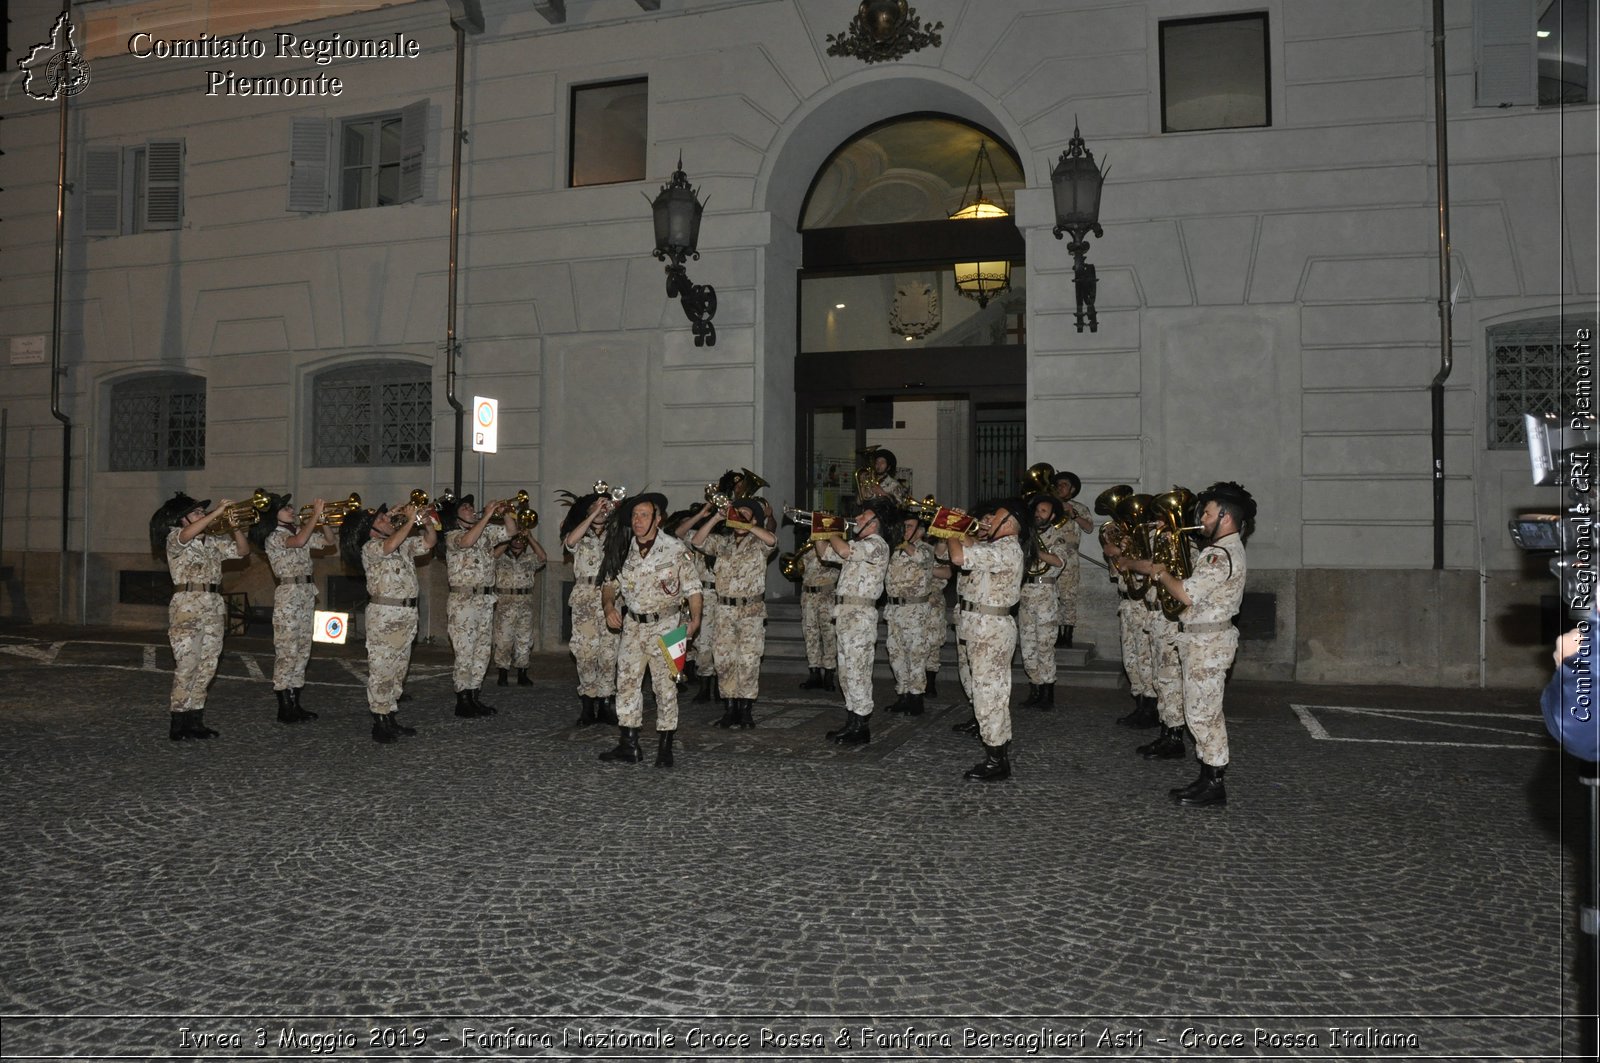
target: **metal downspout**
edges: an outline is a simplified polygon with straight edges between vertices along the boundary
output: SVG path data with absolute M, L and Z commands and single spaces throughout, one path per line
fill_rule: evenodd
M 67 556 L 70 543 L 70 512 L 72 423 L 61 407 L 62 351 L 62 320 L 67 178 L 68 108 L 70 95 L 67 90 L 71 69 L 62 69 L 57 87 L 59 116 L 55 246 L 51 339 L 51 414 L 62 426 L 61 510 L 60 515 L 61 533 L 58 578 L 58 618 L 65 622 L 67 611 Z M 71 0 L 63 0 L 62 12 L 70 24 Z
M 454 95 L 454 115 L 452 156 L 447 310 L 446 367 L 447 401 L 454 412 L 455 439 L 452 489 L 459 498 L 462 490 L 465 425 L 465 409 L 456 392 L 459 346 L 456 333 L 457 315 L 457 286 L 462 145 L 464 140 L 463 117 L 465 32 L 461 25 L 455 24 L 456 49 Z
M 1433 524 L 1434 570 L 1443 570 L 1445 549 L 1444 383 L 1452 371 L 1452 326 L 1445 54 L 1444 0 L 1433 0 L 1433 25 L 1435 112 L 1439 270 L 1440 367 L 1431 384 L 1433 479 Z

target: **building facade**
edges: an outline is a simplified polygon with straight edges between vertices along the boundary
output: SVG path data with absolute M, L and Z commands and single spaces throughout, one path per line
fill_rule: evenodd
M 913 11 L 940 41 L 883 62 L 828 53 L 858 10 L 853 0 L 427 0 L 272 4 L 274 25 L 215 0 L 77 4 L 71 20 L 89 76 L 63 104 L 41 70 L 60 5 L 13 3 L 3 118 L 4 367 L 0 614 L 15 620 L 154 625 L 164 616 L 145 519 L 171 492 L 244 499 L 255 488 L 391 503 L 459 480 L 482 499 L 530 491 L 553 547 L 560 489 L 583 492 L 597 479 L 661 491 L 685 506 L 724 468 L 750 468 L 769 480 L 768 498 L 818 505 L 824 457 L 852 461 L 852 442 L 888 445 L 917 473 L 911 489 L 959 504 L 1015 487 L 980 476 L 985 424 L 1011 424 L 1011 458 L 1077 471 L 1086 501 L 1117 482 L 1152 492 L 1234 478 L 1259 500 L 1241 676 L 1512 686 L 1543 680 L 1555 581 L 1506 534 L 1512 514 L 1561 505 L 1558 489 L 1532 487 L 1519 424 L 1523 409 L 1561 408 L 1580 386 L 1596 304 L 1596 23 L 1593 0 L 1450 0 L 1443 4 L 1447 181 L 1439 181 L 1433 5 L 1419 0 L 1013 0 L 923 0 Z M 924 119 L 956 124 L 1017 174 L 999 180 L 1016 233 L 1010 296 L 976 309 L 924 255 L 868 252 L 852 272 L 817 230 L 892 223 L 919 186 L 898 155 L 854 192 L 829 183 L 840 165 L 860 176 L 862 136 Z M 1091 260 L 1098 271 L 1097 329 L 1077 330 L 1072 258 L 1055 235 L 1050 173 L 1077 128 L 1108 172 Z M 706 208 L 689 276 L 716 289 L 715 343 L 700 346 L 655 257 L 649 202 L 681 161 Z M 1086 567 L 1079 638 L 1115 646 L 1110 586 Z M 1443 550 L 1436 567 L 1431 382 L 1443 375 Z M 473 397 L 498 399 L 498 452 L 470 453 Z M 229 587 L 269 602 L 271 580 L 260 558 L 229 574 Z M 1440 217 L 1451 231 L 1448 359 L 1441 321 Z M 883 320 L 854 340 L 839 316 L 855 299 Z M 443 634 L 442 565 L 433 565 L 426 628 Z M 559 628 L 559 580 L 545 586 L 546 646 Z M 318 570 L 335 605 L 349 592 L 332 557 Z M 55 206 L 62 167 L 68 184 L 59 256 Z

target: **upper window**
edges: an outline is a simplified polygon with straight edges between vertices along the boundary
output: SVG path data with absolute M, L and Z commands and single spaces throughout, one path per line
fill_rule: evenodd
M 1597 13 L 1597 0 L 1473 0 L 1473 36 L 1476 104 L 1483 107 L 1579 104 L 1598 100 L 1595 47 L 1592 42 Z
M 1162 132 L 1261 127 L 1270 126 L 1270 84 L 1268 64 L 1268 22 L 1266 13 L 1162 21 L 1160 25 Z
M 139 471 L 202 468 L 205 462 L 206 394 L 204 378 L 180 373 L 166 373 L 133 378 L 113 384 L 110 396 L 110 443 L 109 466 L 112 471 Z
M 645 179 L 647 132 L 647 78 L 574 86 L 571 91 L 569 187 L 638 181 Z
M 420 100 L 398 111 L 332 121 L 301 117 L 292 119 L 288 210 L 297 211 L 353 210 L 393 205 L 421 199 L 423 191 L 423 166 L 428 120 L 428 100 Z
M 320 373 L 313 380 L 312 415 L 312 464 L 318 466 L 380 465 L 426 465 L 431 461 L 432 395 L 431 366 L 421 363 L 390 361 L 343 366 Z
M 83 180 L 84 202 L 84 231 L 86 235 L 112 236 L 182 228 L 183 218 L 183 177 L 184 141 L 180 139 L 154 140 L 128 147 L 90 147 L 85 150 Z
M 1519 449 L 1527 444 L 1523 414 L 1553 414 L 1563 419 L 1572 412 L 1578 391 L 1579 350 L 1586 350 L 1596 333 L 1594 320 L 1552 317 L 1500 325 L 1489 329 L 1486 337 L 1489 356 L 1489 445 L 1491 449 Z

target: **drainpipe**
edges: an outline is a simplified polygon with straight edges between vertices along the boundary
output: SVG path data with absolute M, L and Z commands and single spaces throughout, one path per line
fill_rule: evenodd
M 459 349 L 456 333 L 460 193 L 462 148 L 465 137 L 462 126 L 463 118 L 465 31 L 459 23 L 453 23 L 456 45 L 454 95 L 454 115 L 452 156 L 447 308 L 446 369 L 446 400 L 454 412 L 455 439 L 452 489 L 459 498 L 462 490 L 465 425 L 465 408 L 456 393 L 457 364 Z
M 51 340 L 51 414 L 62 426 L 61 538 L 58 577 L 58 617 L 65 622 L 68 598 L 67 588 L 72 450 L 72 423 L 61 406 L 62 352 L 62 322 L 67 175 L 68 113 L 70 68 L 63 68 L 57 88 L 59 117 L 55 245 Z M 71 0 L 63 0 L 63 14 L 70 24 Z
M 1445 485 L 1444 474 L 1444 383 L 1452 371 L 1452 327 L 1445 56 L 1444 0 L 1433 0 L 1433 26 L 1437 191 L 1439 270 L 1440 367 L 1431 384 L 1434 524 L 1433 530 L 1434 570 L 1442 570 L 1444 566 Z

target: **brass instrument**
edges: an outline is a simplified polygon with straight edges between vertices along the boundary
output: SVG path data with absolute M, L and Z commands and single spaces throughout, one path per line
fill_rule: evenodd
M 1150 514 L 1154 519 L 1147 523 L 1149 556 L 1152 560 L 1163 564 L 1180 580 L 1188 579 L 1192 572 L 1191 545 L 1185 533 L 1203 529 L 1200 525 L 1184 525 L 1184 521 L 1193 510 L 1195 495 L 1186 488 L 1175 486 L 1172 491 L 1154 497 L 1149 507 Z M 1167 591 L 1164 585 L 1157 584 L 1157 597 L 1163 613 L 1169 620 L 1176 620 L 1187 607 Z
M 857 468 L 853 473 L 857 498 L 862 499 L 875 496 L 879 491 L 879 479 L 871 465 Z
M 751 497 L 764 488 L 770 486 L 768 482 L 748 468 L 741 468 L 740 473 L 741 481 L 737 486 L 734 492 L 734 498 L 746 498 Z
M 526 534 L 538 525 L 539 513 L 531 508 L 523 508 L 516 511 L 515 518 L 521 534 Z
M 838 533 L 831 529 L 819 532 L 816 528 L 818 511 L 802 511 L 786 504 L 781 511 L 795 525 L 812 529 L 813 539 Z M 858 525 L 856 519 L 844 519 L 824 511 L 820 514 L 824 524 L 838 522 L 844 530 L 855 531 Z
M 799 583 L 803 578 L 803 570 L 800 558 L 806 549 L 810 549 L 809 545 L 796 551 L 781 554 L 779 560 L 780 571 L 784 578 L 790 582 Z
M 732 499 L 726 494 L 720 492 L 716 482 L 707 482 L 704 491 L 704 500 L 713 506 L 714 510 L 721 511 L 726 510 L 730 504 Z
M 436 505 L 430 503 L 430 499 L 427 492 L 419 488 L 412 491 L 409 497 L 409 503 L 417 508 L 414 521 L 419 527 L 425 523 L 429 525 L 436 531 L 440 530 L 442 526 Z
M 1050 494 L 1052 490 L 1056 471 L 1052 465 L 1041 461 L 1029 467 L 1024 476 L 1021 487 L 1021 493 L 1025 496 L 1038 493 Z
M 623 499 L 627 497 L 627 487 L 620 485 L 611 487 L 605 479 L 597 479 L 593 485 L 593 492 L 601 497 L 603 514 L 609 515 Z
M 1134 489 L 1128 484 L 1118 484 L 1105 490 L 1098 495 L 1093 506 L 1094 512 L 1103 516 L 1114 517 L 1117 506 L 1124 500 L 1134 495 Z
M 229 530 L 242 530 L 258 523 L 266 509 L 271 503 L 271 497 L 258 488 L 249 499 L 229 504 L 223 511 L 219 519 L 221 524 Z
M 521 512 L 527 508 L 530 497 L 526 489 L 519 489 L 513 498 L 495 500 L 485 504 L 484 513 L 498 506 L 510 507 L 514 512 Z
M 352 491 L 347 499 L 334 501 L 325 503 L 322 514 L 316 526 L 341 527 L 345 518 L 361 508 L 361 499 L 358 493 Z M 314 507 L 310 504 L 300 507 L 297 519 L 298 524 L 303 525 L 311 519 Z
M 1125 535 L 1124 550 L 1131 558 L 1150 560 L 1149 543 L 1143 528 L 1154 498 L 1147 494 L 1132 494 L 1118 503 L 1113 515 Z M 1130 595 L 1139 599 L 1143 598 L 1151 582 L 1151 577 L 1130 572 L 1122 574 Z

